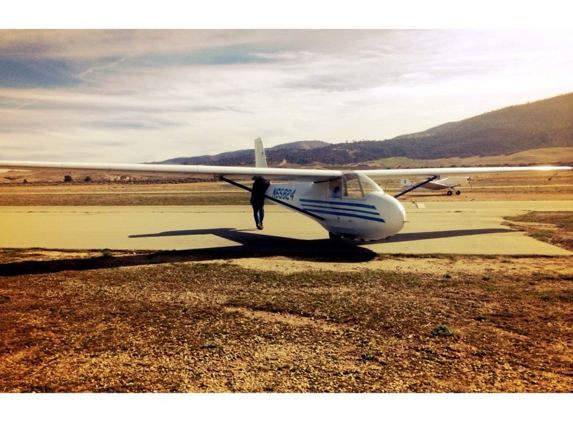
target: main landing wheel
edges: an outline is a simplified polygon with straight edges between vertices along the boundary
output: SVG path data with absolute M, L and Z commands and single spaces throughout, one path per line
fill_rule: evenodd
M 452 191 L 450 190 L 448 190 L 447 193 L 448 196 L 451 196 L 452 195 Z
M 460 190 L 456 190 L 456 195 L 460 195 L 461 193 L 461 191 Z
M 329 232 L 329 237 L 331 241 L 337 242 L 341 241 L 341 236 L 333 233 L 331 232 Z

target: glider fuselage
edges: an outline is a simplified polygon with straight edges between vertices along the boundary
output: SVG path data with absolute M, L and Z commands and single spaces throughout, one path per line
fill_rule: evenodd
M 329 232 L 331 237 L 346 237 L 361 240 L 376 240 L 388 238 L 399 232 L 403 227 L 405 220 L 405 210 L 401 203 L 392 196 L 384 193 L 382 189 L 369 178 L 358 173 L 348 173 L 341 177 L 321 182 L 272 183 L 266 193 L 267 198 L 274 202 L 300 212 L 314 219 Z

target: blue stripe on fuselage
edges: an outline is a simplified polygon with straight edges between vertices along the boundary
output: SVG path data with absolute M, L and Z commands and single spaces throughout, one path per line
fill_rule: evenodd
M 345 206 L 361 208 L 375 209 L 377 208 L 373 205 L 367 204 L 360 204 L 348 202 L 336 201 L 313 200 L 308 199 L 300 198 L 300 202 L 312 204 L 320 204 L 334 206 Z
M 326 211 L 322 209 L 318 209 L 307 207 L 303 207 L 303 210 L 311 212 L 318 214 L 326 214 L 347 217 L 351 217 L 360 219 L 364 219 L 374 221 L 385 223 L 385 220 L 381 218 L 370 217 L 365 215 L 352 214 L 348 213 L 339 212 L 334 209 L 331 211 Z M 371 214 L 373 213 L 368 213 Z
M 320 205 L 310 204 L 307 206 L 312 207 L 319 209 L 342 211 L 357 212 L 363 214 L 379 216 L 380 214 L 377 212 L 368 211 L 364 211 L 360 209 L 355 209 L 347 208 L 343 206 L 345 204 L 339 204 L 334 206 Z
M 377 216 L 381 215 L 377 212 L 372 212 L 360 209 L 376 210 L 375 205 L 365 204 L 359 204 L 351 202 L 339 201 L 316 200 L 300 198 L 301 205 L 305 211 L 313 212 L 317 214 L 324 214 L 363 219 L 380 222 L 386 222 L 383 218 L 371 217 L 368 215 Z

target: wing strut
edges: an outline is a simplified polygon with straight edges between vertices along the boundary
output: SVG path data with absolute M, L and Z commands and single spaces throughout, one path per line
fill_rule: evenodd
M 397 198 L 405 194 L 422 186 L 440 177 L 436 175 L 437 176 L 433 176 L 415 185 L 404 191 L 403 191 L 396 195 L 393 196 L 396 198 Z
M 291 204 L 282 201 L 265 194 L 265 198 L 302 213 L 322 221 L 324 220 L 324 218 L 308 211 L 302 209 L 294 206 Z M 245 190 L 252 192 L 252 189 L 246 186 L 229 179 L 225 178 L 224 176 L 220 176 L 220 179 L 228 183 Z

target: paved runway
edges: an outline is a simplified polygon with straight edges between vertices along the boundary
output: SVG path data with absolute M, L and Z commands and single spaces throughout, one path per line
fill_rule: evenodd
M 247 256 L 273 254 L 292 256 L 299 254 L 319 254 L 335 250 L 342 255 L 347 252 L 428 254 L 433 253 L 484 254 L 573 255 L 572 252 L 535 240 L 502 224 L 502 217 L 533 211 L 573 211 L 573 201 L 545 201 L 455 202 L 404 203 L 408 220 L 402 232 L 387 241 L 355 245 L 347 242 L 342 245 L 332 246 L 326 231 L 311 219 L 277 206 L 266 206 L 265 231 L 255 230 L 250 208 L 242 206 L 90 207 L 0 207 L 0 247 L 9 248 L 89 249 L 162 250 L 180 250 L 222 256 Z

